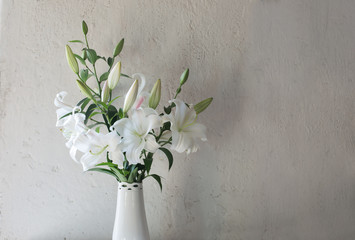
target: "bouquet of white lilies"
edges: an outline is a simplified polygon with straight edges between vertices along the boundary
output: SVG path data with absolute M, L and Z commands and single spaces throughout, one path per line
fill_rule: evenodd
M 154 155 L 158 150 L 165 154 L 169 162 L 169 171 L 173 163 L 173 157 L 170 150 L 189 153 L 198 150 L 198 140 L 206 141 L 206 127 L 197 122 L 198 115 L 207 108 L 213 98 L 206 99 L 195 105 L 190 105 L 177 98 L 188 78 L 189 69 L 185 70 L 180 78 L 180 84 L 173 99 L 164 108 L 164 112 L 159 114 L 156 110 L 161 99 L 161 79 L 157 80 L 150 93 L 144 91 L 145 79 L 142 74 L 135 74 L 131 76 L 121 73 L 121 62 L 114 63 L 122 50 L 124 43 L 124 38 L 120 41 L 114 50 L 112 57 L 105 58 L 98 55 L 94 49 L 90 48 L 87 39 L 88 28 L 84 20 L 82 25 L 85 41 L 75 40 L 69 42 L 80 43 L 84 45 L 81 51 L 81 55 L 74 54 L 70 47 L 66 44 L 66 56 L 69 65 L 77 76 L 77 85 L 85 98 L 79 101 L 75 106 L 65 103 L 64 99 L 67 93 L 63 91 L 57 94 L 54 103 L 57 108 L 57 122 L 55 126 L 59 127 L 67 141 L 66 145 L 70 150 L 70 155 L 73 160 L 82 164 L 84 171 L 97 171 L 114 176 L 118 181 L 127 183 L 140 182 L 151 175 L 157 181 L 162 188 L 160 175 L 150 173 Z M 125 96 L 124 102 L 122 107 L 115 106 L 118 97 L 112 96 L 112 91 L 116 88 L 121 77 L 125 77 L 133 82 Z M 96 69 L 96 63 L 99 59 L 107 62 L 108 70 L 99 76 Z M 94 88 L 90 87 L 87 81 L 92 76 L 98 85 Z M 78 61 L 82 64 L 83 69 L 79 68 Z

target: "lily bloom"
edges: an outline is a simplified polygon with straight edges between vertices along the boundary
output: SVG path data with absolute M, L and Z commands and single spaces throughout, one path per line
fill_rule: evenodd
M 171 122 L 172 142 L 171 149 L 181 153 L 186 151 L 188 154 L 192 152 L 196 152 L 198 148 L 197 141 L 198 140 L 206 141 L 206 127 L 200 123 L 196 123 L 197 118 L 197 114 L 193 108 L 189 108 L 183 101 L 176 99 L 169 101 L 175 103 L 176 107 L 175 114 L 171 113 L 166 118 Z
M 131 163 L 135 164 L 140 162 L 140 156 L 143 149 L 144 149 L 150 152 L 155 152 L 160 146 L 156 141 L 154 136 L 148 133 L 153 129 L 160 127 L 162 122 L 161 118 L 157 114 L 153 114 L 150 110 L 148 115 L 146 111 L 141 108 L 137 109 L 132 109 L 129 118 L 120 119 L 110 128 L 113 129 L 122 137 L 122 141 L 123 145 L 122 150 L 126 152 L 127 160 Z
M 80 158 L 80 162 L 83 166 L 83 170 L 85 171 L 93 167 L 97 164 L 106 161 L 107 154 L 110 159 L 115 163 L 122 166 L 123 160 L 123 156 L 122 152 L 120 148 L 121 139 L 116 132 L 111 132 L 107 134 L 98 133 L 90 129 L 86 134 L 82 134 L 75 139 L 73 146 L 77 148 L 79 151 L 85 154 Z

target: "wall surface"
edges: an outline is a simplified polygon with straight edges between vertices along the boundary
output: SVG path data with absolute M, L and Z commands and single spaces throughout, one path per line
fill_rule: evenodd
M 84 240 L 110 239 L 115 210 L 116 184 L 111 177 L 95 173 L 82 173 L 81 167 L 71 160 L 63 138 L 55 125 L 56 119 L 53 101 L 55 94 L 62 90 L 70 91 L 69 102 L 80 99 L 73 74 L 65 61 L 64 46 L 68 40 L 82 38 L 81 21 L 85 19 L 89 27 L 89 42 L 103 55 L 109 56 L 120 38 L 125 37 L 125 47 L 122 54 L 123 70 L 129 74 L 140 72 L 145 74 L 152 85 L 156 78 L 162 78 L 164 102 L 172 97 L 178 84 L 179 76 L 186 67 L 190 68 L 189 82 L 183 90 L 182 98 L 192 103 L 213 95 L 215 101 L 199 120 L 208 127 L 208 143 L 202 144 L 199 152 L 191 155 L 175 154 L 175 163 L 171 172 L 167 172 L 167 161 L 158 159 L 153 167 L 155 172 L 163 175 L 163 193 L 152 179 L 145 182 L 145 195 L 147 215 L 152 240 L 180 239 L 193 240 L 219 239 L 266 240 L 355 240 L 355 0 L 254 0 L 122 1 L 106 0 L 102 1 L 2 0 L 0 8 L 0 240 L 49 240 L 53 239 Z

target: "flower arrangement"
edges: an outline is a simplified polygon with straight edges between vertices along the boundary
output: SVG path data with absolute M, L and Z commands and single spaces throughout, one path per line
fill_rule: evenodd
M 57 94 L 54 103 L 57 108 L 57 121 L 56 125 L 62 132 L 67 141 L 66 145 L 70 150 L 70 155 L 73 160 L 82 164 L 84 171 L 95 171 L 108 174 L 116 178 L 120 182 L 141 182 L 148 177 L 153 177 L 162 188 L 160 175 L 150 173 L 154 155 L 158 151 L 164 152 L 169 162 L 169 171 L 173 164 L 173 156 L 171 151 L 191 153 L 197 151 L 198 147 L 197 142 L 206 140 L 206 127 L 196 121 L 198 117 L 212 102 L 212 98 L 208 98 L 194 105 L 190 105 L 177 98 L 189 75 L 189 69 L 184 70 L 180 78 L 180 83 L 175 95 L 164 108 L 162 113 L 156 112 L 161 96 L 161 80 L 158 79 L 149 93 L 145 91 L 145 77 L 141 74 L 134 74 L 130 76 L 121 72 L 121 61 L 114 62 L 120 55 L 124 45 L 124 38 L 119 42 L 113 52 L 113 56 L 107 58 L 99 56 L 94 49 L 90 48 L 87 39 L 88 27 L 84 20 L 82 26 L 85 41 L 73 40 L 68 42 L 83 44 L 81 55 L 74 54 L 71 48 L 66 44 L 66 55 L 69 66 L 77 76 L 76 82 L 81 92 L 85 97 L 74 106 L 65 103 L 64 99 L 67 93 L 63 91 Z M 123 106 L 119 107 L 115 105 L 119 96 L 114 97 L 112 92 L 118 85 L 121 78 L 125 78 L 133 82 L 125 96 Z M 100 75 L 97 73 L 96 64 L 99 60 L 107 62 L 107 71 Z M 87 81 L 90 77 L 96 80 L 97 87 L 90 87 Z M 78 153 L 82 154 L 78 160 Z M 82 63 L 80 68 L 78 62 Z

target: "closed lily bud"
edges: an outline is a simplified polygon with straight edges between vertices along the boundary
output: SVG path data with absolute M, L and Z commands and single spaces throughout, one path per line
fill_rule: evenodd
M 137 97 L 138 91 L 138 80 L 135 80 L 131 87 L 130 88 L 127 93 L 124 101 L 123 112 L 126 113 L 131 108 L 135 101 Z
M 120 78 L 121 70 L 121 62 L 117 62 L 115 66 L 113 68 L 109 74 L 108 79 L 108 85 L 109 89 L 113 90 L 116 86 L 117 85 Z
M 84 95 L 90 99 L 93 99 L 93 96 L 90 90 L 86 84 L 79 80 L 75 80 L 77 81 L 77 84 L 80 90 Z
M 101 101 L 105 103 L 106 103 L 109 97 L 110 93 L 110 89 L 109 89 L 107 81 L 105 81 L 105 82 L 102 89 L 101 96 Z
M 196 111 L 196 114 L 198 114 L 202 112 L 209 106 L 213 99 L 212 97 L 210 98 L 208 98 L 198 103 L 194 106 L 194 110 Z
M 67 44 L 66 46 L 66 53 L 67 61 L 72 70 L 77 74 L 79 73 L 79 70 L 78 63 L 71 49 Z
M 189 74 L 189 69 L 186 69 L 182 74 L 180 78 L 180 86 L 181 86 L 187 81 Z
M 162 80 L 158 79 L 152 89 L 149 100 L 149 107 L 155 109 L 158 105 L 160 101 L 161 95 L 161 81 Z

